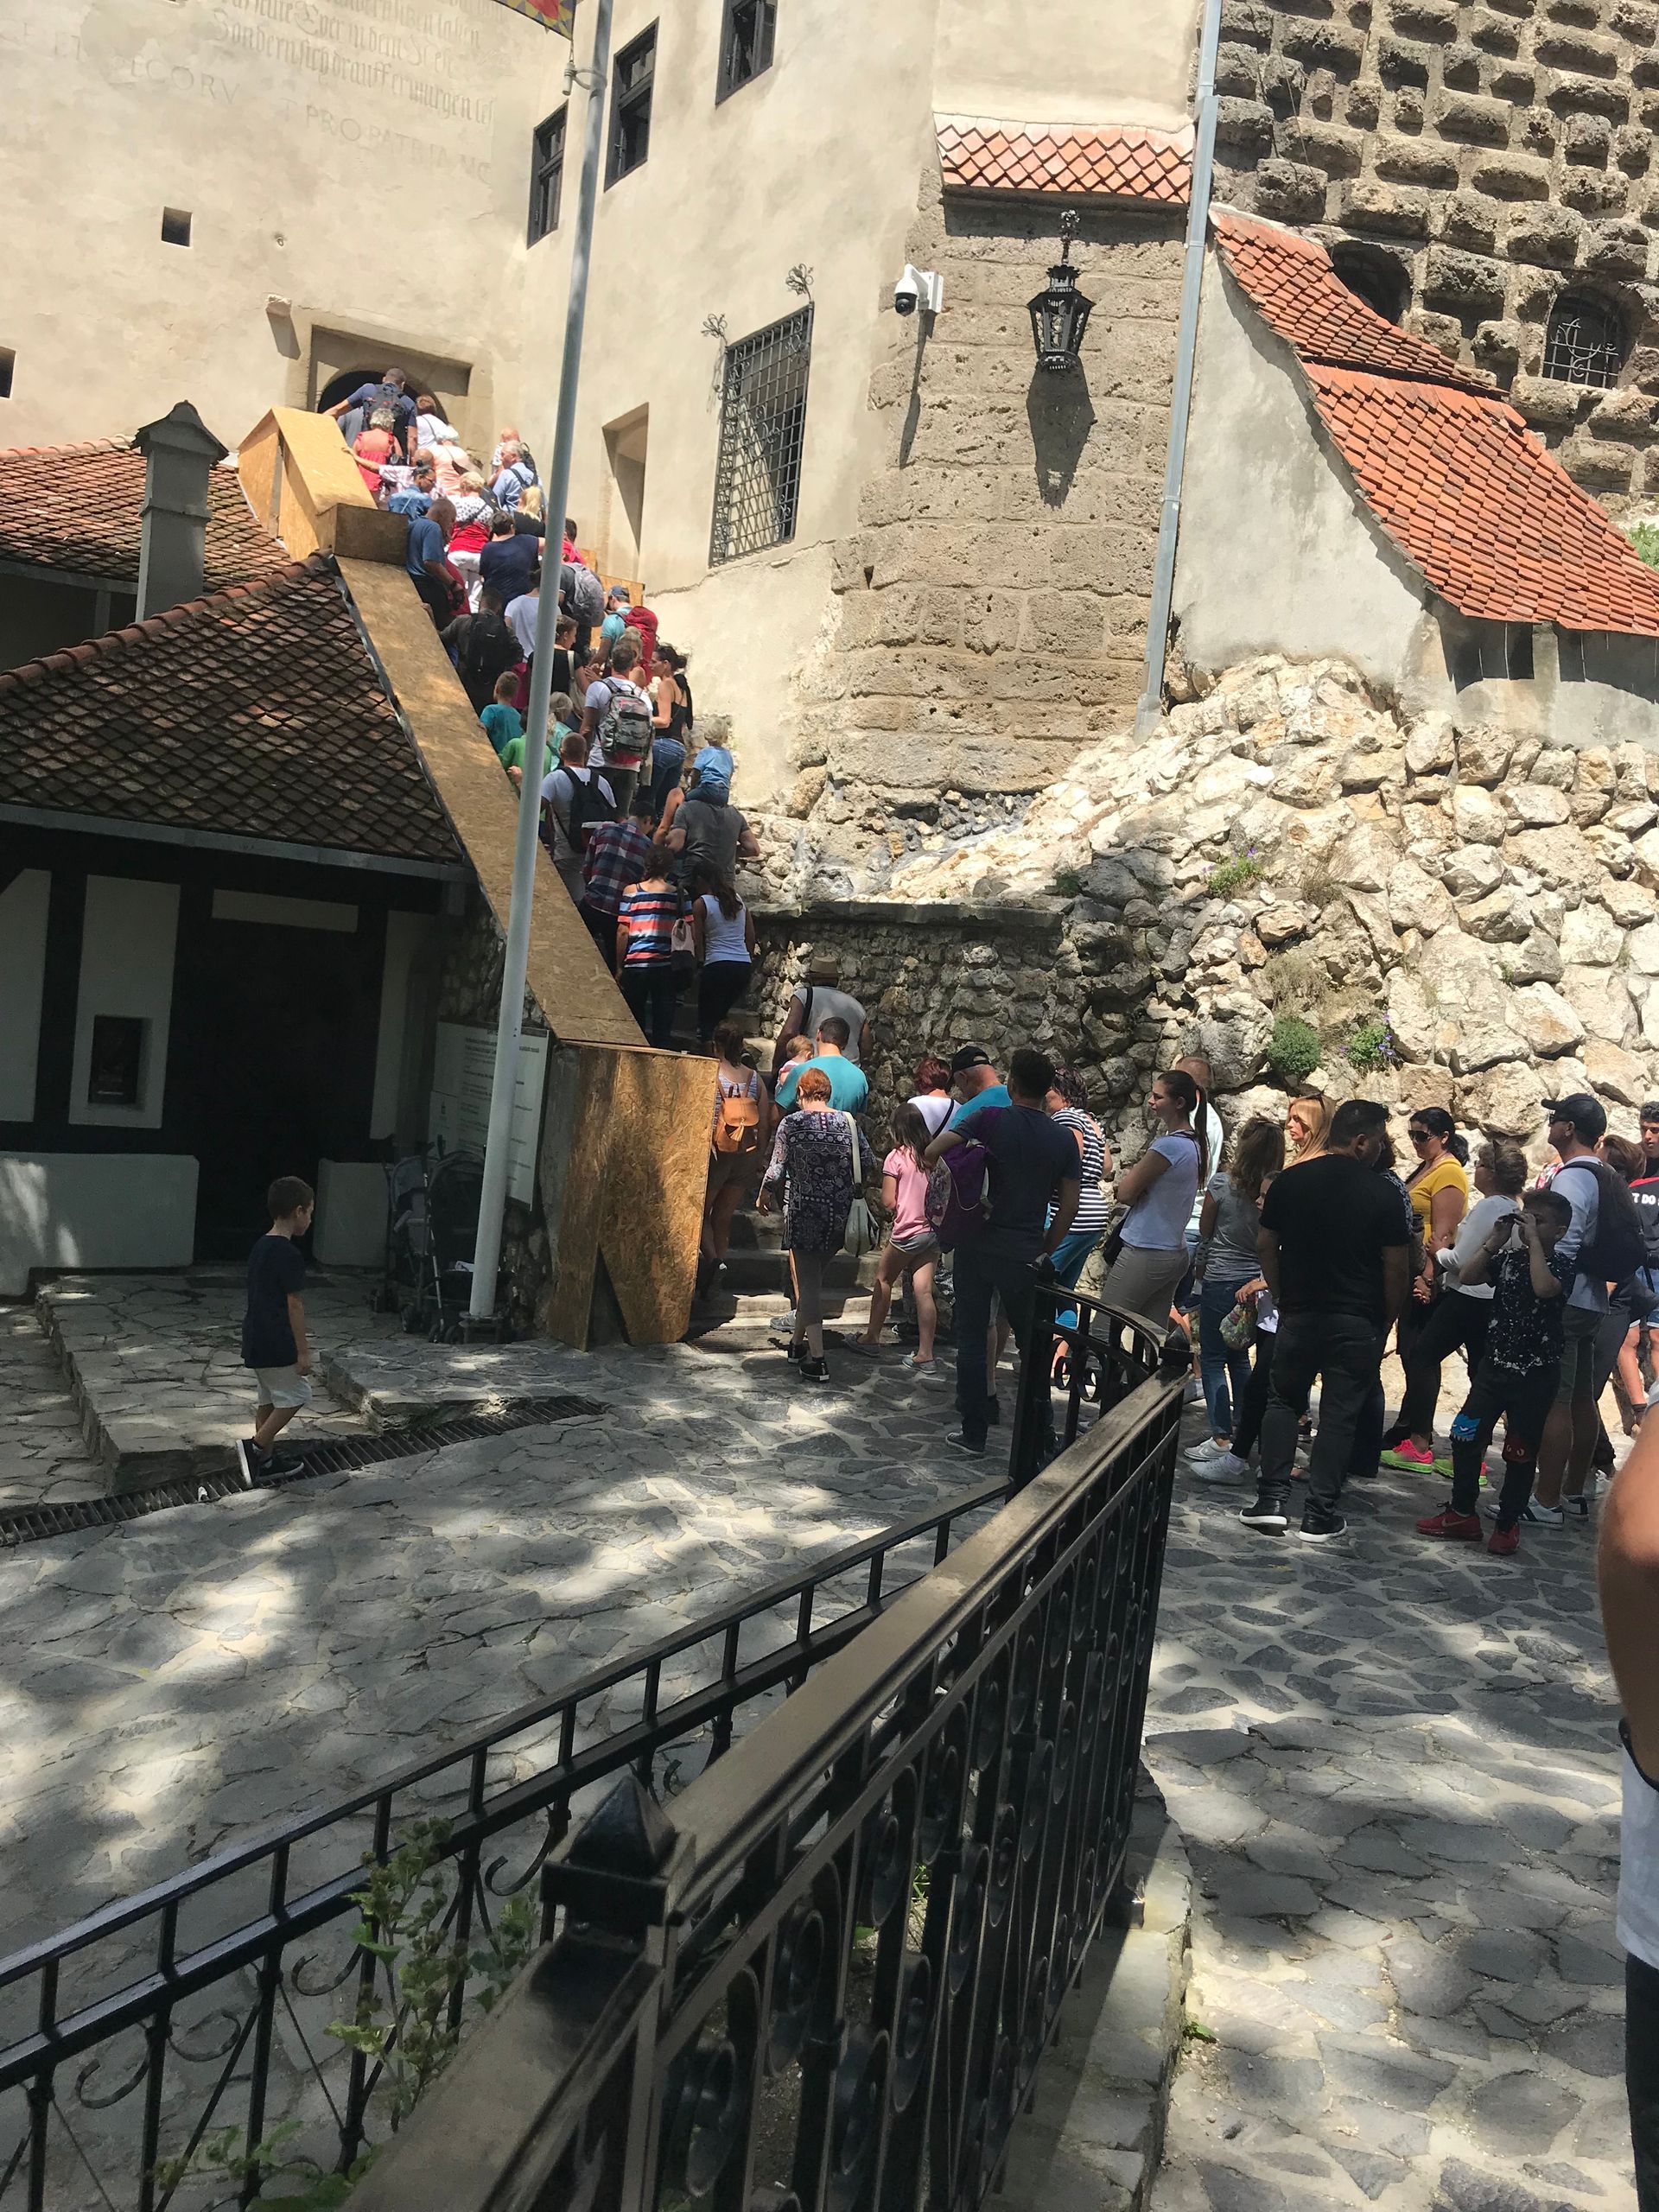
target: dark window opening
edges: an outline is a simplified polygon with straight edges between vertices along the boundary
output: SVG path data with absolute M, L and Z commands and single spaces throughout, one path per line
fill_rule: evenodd
M 778 0 L 725 0 L 717 100 L 722 100 L 767 70 L 772 63 Z
M 162 237 L 164 243 L 188 248 L 191 245 L 192 215 L 189 211 L 164 207 L 162 218 Z
M 1515 624 L 1508 626 L 1507 647 L 1507 672 L 1512 681 L 1531 681 L 1535 675 L 1533 632 L 1530 624 Z
M 723 362 L 720 432 L 710 563 L 715 565 L 793 538 L 798 504 L 812 329 L 810 306 L 728 347 Z
M 560 219 L 568 117 L 568 105 L 543 121 L 534 131 L 527 241 L 531 245 L 556 230 Z
M 93 1018 L 86 1098 L 87 1104 L 136 1108 L 142 1104 L 143 1065 L 148 1021 L 143 1018 L 98 1015 Z
M 1542 367 L 1544 376 L 1591 387 L 1611 388 L 1617 385 L 1624 356 L 1624 333 L 1618 314 L 1604 302 L 1568 293 L 1555 301 L 1548 320 Z
M 15 350 L 8 348 L 0 348 L 0 398 L 10 398 L 12 395 L 16 358 Z
M 643 164 L 648 156 L 657 35 L 655 23 L 623 49 L 616 60 L 606 184 L 612 185 Z
M 1346 245 L 1336 246 L 1332 254 L 1333 268 L 1345 288 L 1389 323 L 1399 324 L 1411 297 L 1409 273 L 1390 256 L 1370 247 Z

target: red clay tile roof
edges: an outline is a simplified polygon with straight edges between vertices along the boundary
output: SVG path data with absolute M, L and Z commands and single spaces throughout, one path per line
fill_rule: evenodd
M 238 586 L 0 673 L 0 804 L 398 858 L 455 863 L 459 849 L 414 751 L 376 675 L 331 563 L 319 555 L 259 582 Z
M 146 469 L 145 457 L 129 443 L 96 441 L 73 445 L 0 450 L 0 559 L 137 583 L 139 565 L 140 513 Z M 282 569 L 289 558 L 280 543 L 263 529 L 246 503 L 233 467 L 211 471 L 205 584 L 210 592 Z
M 1450 389 L 1309 363 L 1306 369 L 1322 417 L 1368 501 L 1389 531 L 1441 595 L 1465 615 L 1507 622 L 1555 622 L 1566 627 L 1659 636 L 1659 575 L 1645 565 L 1607 516 L 1539 443 L 1516 411 L 1500 401 Z
M 1491 391 L 1491 378 L 1463 372 L 1434 346 L 1388 322 L 1342 283 L 1322 245 L 1294 232 L 1217 209 L 1211 219 L 1228 267 L 1271 327 L 1306 360 L 1417 378 L 1471 391 Z
M 937 118 L 939 152 L 945 189 L 1102 196 L 1184 207 L 1189 196 L 1192 162 L 1190 131 L 1174 133 L 1131 126 L 1040 125 L 942 115 Z
M 1441 597 L 1470 618 L 1659 637 L 1659 582 L 1595 500 L 1576 483 L 1489 382 L 1462 375 L 1433 348 L 1389 324 L 1345 290 L 1322 246 L 1294 234 L 1218 210 L 1212 220 L 1227 265 L 1262 318 L 1294 348 L 1323 422 L 1364 499 L 1397 544 Z

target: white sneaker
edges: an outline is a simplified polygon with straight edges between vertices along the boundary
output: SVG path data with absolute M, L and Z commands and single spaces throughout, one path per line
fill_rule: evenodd
M 1230 1442 L 1218 1441 L 1212 1437 L 1206 1437 L 1187 1450 L 1184 1456 L 1190 1461 L 1195 1462 L 1229 1454 L 1230 1451 Z
M 1189 1454 L 1189 1469 L 1194 1478 L 1204 1482 L 1229 1483 L 1242 1480 L 1249 1474 L 1249 1460 L 1224 1450 L 1216 1454 L 1194 1462 Z

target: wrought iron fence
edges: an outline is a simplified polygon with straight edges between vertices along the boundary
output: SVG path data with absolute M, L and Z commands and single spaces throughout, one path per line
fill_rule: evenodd
M 1120 1897 L 1166 1537 L 1185 1362 L 1163 1369 L 1152 1332 L 1084 1300 L 1064 1330 L 1048 1296 L 1043 1332 L 1065 1344 L 1064 1452 L 665 1808 L 630 1775 L 543 1872 L 561 1932 L 353 2196 L 353 2212 L 975 2212 L 995 2183 L 1012 2127 L 1093 1936 Z M 1053 1385 L 1039 1350 L 1021 1403 L 1021 1450 L 1042 1457 Z
M 162 2171 L 232 2128 L 245 2155 L 280 2126 L 299 2123 L 301 2142 L 322 2167 L 341 2169 L 391 2127 L 395 2069 L 328 2033 L 366 2003 L 400 2027 L 407 2000 L 396 1987 L 397 1967 L 355 1939 L 365 1858 L 384 1866 L 417 1825 L 442 1820 L 442 1931 L 463 1962 L 446 1999 L 448 2032 L 465 2024 L 509 1901 L 534 1901 L 537 1941 L 555 1926 L 536 1882 L 550 1853 L 618 1772 L 632 1770 L 666 1797 L 856 1635 L 1006 1495 L 1000 1478 L 985 1481 L 612 1664 L 391 1775 L 379 1785 L 226 1852 L 0 1961 L 0 2206 L 36 2212 L 162 2212 L 168 2205 L 249 2204 L 257 2191 L 251 2170 L 207 2197 L 194 2177 L 175 2184 Z

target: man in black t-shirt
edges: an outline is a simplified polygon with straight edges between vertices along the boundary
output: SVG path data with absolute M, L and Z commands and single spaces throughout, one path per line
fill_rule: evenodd
M 1071 1230 L 1081 1191 L 1077 1147 L 1071 1131 L 1050 1120 L 1044 1104 L 1055 1080 L 1052 1062 L 1033 1049 L 1023 1048 L 1012 1056 L 1008 1077 L 1009 1105 L 981 1109 L 969 1127 L 948 1130 L 934 1140 L 925 1156 L 929 1166 L 968 1141 L 982 1143 L 988 1154 L 987 1224 L 976 1235 L 956 1246 L 954 1273 L 957 1395 L 963 1425 L 948 1440 L 975 1457 L 984 1452 L 992 1404 L 988 1386 L 988 1342 L 994 1299 L 1000 1303 L 1024 1357 L 1030 1342 L 1039 1259 L 1053 1251 Z
M 1325 1541 L 1343 1534 L 1346 1524 L 1337 1510 L 1353 1448 L 1356 1426 L 1376 1386 L 1384 1341 L 1406 1299 L 1408 1272 L 1408 1229 L 1395 1188 L 1376 1171 L 1386 1134 L 1387 1109 L 1373 1102 L 1351 1099 L 1336 1109 L 1326 1155 L 1284 1171 L 1274 1179 L 1263 1201 L 1259 1249 L 1262 1272 L 1281 1314 L 1271 1374 L 1271 1395 L 1262 1425 L 1259 1495 L 1240 1517 L 1247 1526 L 1271 1533 L 1285 1532 L 1299 1425 L 1315 1379 L 1320 1382 L 1319 1421 L 1308 1468 L 1307 1501 L 1299 1534 L 1308 1541 Z

